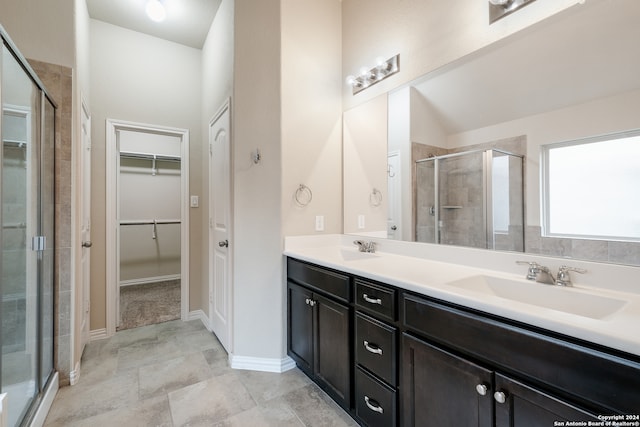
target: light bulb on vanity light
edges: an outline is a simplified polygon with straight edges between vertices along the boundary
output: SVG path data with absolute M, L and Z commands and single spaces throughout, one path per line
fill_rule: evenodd
M 166 10 L 164 4 L 159 0 L 149 0 L 147 3 L 145 11 L 146 11 L 148 17 L 152 20 L 156 22 L 163 22 L 166 18 Z
M 355 76 L 351 75 L 348 75 L 345 80 L 347 85 L 353 86 L 356 84 L 356 80 Z
M 501 6 L 506 7 L 510 2 L 511 4 L 512 0 L 489 0 L 490 3 L 497 6 Z

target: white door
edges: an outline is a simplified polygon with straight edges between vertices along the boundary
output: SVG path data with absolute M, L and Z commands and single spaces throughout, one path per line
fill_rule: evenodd
M 402 240 L 402 231 L 401 226 L 402 222 L 401 177 L 400 170 L 401 172 L 400 152 L 388 152 L 388 192 L 389 196 L 388 211 L 388 230 L 387 237 L 390 239 L 395 239 Z
M 231 253 L 230 248 L 232 244 L 230 231 L 231 207 L 230 145 L 230 114 L 228 100 L 210 124 L 209 133 L 210 158 L 209 165 L 210 188 L 209 249 L 210 256 L 209 263 L 209 315 L 211 328 L 214 333 L 227 352 L 231 353 L 231 303 L 232 299 L 231 280 Z
M 81 345 L 82 351 L 89 340 L 90 320 L 90 264 L 91 230 L 91 215 L 90 211 L 91 203 L 91 119 L 87 108 L 83 102 L 82 107 L 82 162 L 81 166 L 82 170 L 82 207 L 81 232 L 82 246 L 81 263 L 82 269 L 81 300 L 82 304 L 81 309 Z

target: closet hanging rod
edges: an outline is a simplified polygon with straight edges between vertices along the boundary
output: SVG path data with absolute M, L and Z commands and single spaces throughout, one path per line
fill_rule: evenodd
M 22 149 L 22 148 L 26 148 L 27 144 L 28 143 L 24 141 L 12 140 L 5 139 L 4 141 L 3 139 L 3 145 L 7 146 L 14 147 Z
M 126 226 L 129 225 L 142 225 L 165 224 L 181 224 L 181 219 L 159 219 L 157 220 L 126 220 L 120 221 L 120 225 Z
M 159 154 L 148 153 L 138 152 L 120 151 L 120 157 L 123 157 L 133 159 L 142 159 L 153 160 L 170 161 L 181 162 L 181 156 L 174 156 Z
M 2 229 L 26 229 L 27 225 L 27 224 L 23 222 L 24 223 L 10 223 L 4 224 L 2 225 Z

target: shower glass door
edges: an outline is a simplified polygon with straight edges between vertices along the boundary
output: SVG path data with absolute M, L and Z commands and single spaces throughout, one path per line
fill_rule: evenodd
M 31 415 L 53 371 L 54 217 L 54 168 L 55 108 L 46 98 L 8 47 L 3 44 L 1 62 L 1 81 L 2 115 L 0 126 L 2 141 L 0 203 L 2 229 L 0 236 L 2 255 L 0 262 L 1 279 L 0 288 L 1 307 L 0 311 L 1 325 L 0 345 L 2 357 L 0 362 L 1 374 L 0 391 L 7 394 L 8 426 L 18 426 Z
M 439 214 L 439 221 L 438 228 L 440 235 L 439 243 L 452 245 L 482 248 L 487 248 L 485 205 L 486 196 L 485 189 L 485 176 L 483 152 L 477 151 L 445 156 L 438 160 L 437 181 Z
M 38 90 L 10 52 L 3 45 L 2 66 L 2 138 L 3 142 L 2 165 L 2 292 L 2 392 L 8 393 L 9 425 L 16 425 L 24 416 L 38 392 L 37 337 L 38 278 L 37 269 L 37 252 L 31 250 L 31 237 L 38 234 L 38 194 L 39 176 L 38 163 L 39 107 L 40 99 Z

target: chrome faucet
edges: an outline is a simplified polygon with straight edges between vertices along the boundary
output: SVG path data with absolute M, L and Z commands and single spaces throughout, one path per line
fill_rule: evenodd
M 535 262 L 521 261 L 516 261 L 517 264 L 525 264 L 529 266 L 526 277 L 527 280 L 535 281 L 539 283 L 562 286 L 572 286 L 572 284 L 569 272 L 572 271 L 583 274 L 587 272 L 585 269 L 565 266 L 566 265 L 561 266 L 556 276 L 552 274 L 548 267 L 539 264 Z
M 375 242 L 371 241 L 367 242 L 362 240 L 355 240 L 353 243 L 358 246 L 359 253 L 360 252 L 374 253 L 375 251 Z

